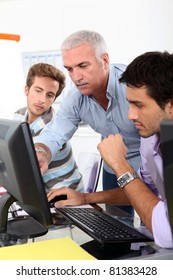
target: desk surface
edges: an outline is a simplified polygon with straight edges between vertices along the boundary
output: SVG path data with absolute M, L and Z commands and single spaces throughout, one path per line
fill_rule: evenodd
M 122 253 L 120 256 L 116 255 L 115 259 L 153 259 L 166 259 L 173 260 L 173 249 L 164 249 L 157 246 L 152 242 L 149 243 L 135 244 L 131 247 L 137 251 L 132 254 L 126 253 L 122 256 Z M 41 237 L 36 238 L 35 241 L 63 237 L 67 236 L 74 240 L 76 243 L 80 245 L 85 249 L 89 246 L 90 246 L 90 241 L 92 244 L 92 238 L 84 232 L 77 227 L 75 226 L 71 229 L 69 226 L 61 228 L 62 227 L 57 227 L 57 229 L 50 230 L 47 234 Z M 102 207 L 107 212 L 112 215 L 123 216 L 128 216 L 128 214 L 113 205 L 100 205 L 97 207 Z M 119 245 L 119 250 L 122 251 L 122 245 L 118 244 L 117 246 L 117 244 L 113 246 L 117 252 L 118 247 Z M 95 250 L 95 245 L 97 250 L 97 244 L 94 244 L 94 246 L 91 250 Z M 141 247 L 140 251 L 138 250 L 140 245 Z M 88 252 L 91 253 L 91 251 Z
M 123 248 L 122 244 L 116 244 L 110 247 L 107 251 L 112 252 L 112 256 L 110 253 L 110 259 L 146 259 L 150 260 L 151 259 L 155 260 L 159 259 L 164 260 L 173 260 L 173 250 L 165 249 L 161 248 L 157 246 L 151 242 L 152 243 L 133 244 L 132 248 L 133 250 L 133 254 L 125 251 L 122 255 Z M 98 244 L 88 235 L 77 227 L 75 226 L 72 227 L 59 225 L 55 228 L 49 230 L 48 233 L 42 236 L 35 238 L 35 242 L 45 240 L 49 240 L 57 238 L 69 237 L 79 245 L 81 246 L 91 254 L 94 249 L 94 253 L 98 248 Z M 102 207 L 107 212 L 112 215 L 120 216 L 124 217 L 129 215 L 127 213 L 112 205 L 100 205 L 96 207 Z M 99 258 L 102 259 L 109 259 L 109 255 L 106 255 L 106 258 Z M 114 248 L 117 253 L 114 256 Z M 30 238 L 28 242 L 33 242 Z

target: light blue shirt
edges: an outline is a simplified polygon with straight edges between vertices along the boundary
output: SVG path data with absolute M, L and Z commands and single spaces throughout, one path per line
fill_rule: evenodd
M 73 156 L 72 148 L 70 142 L 67 142 L 62 149 L 58 151 L 54 159 L 49 165 L 47 172 L 43 176 L 46 191 L 48 192 L 52 189 L 56 189 L 64 186 L 69 187 L 76 190 L 76 191 L 83 192 L 84 188 L 82 179 L 82 175 L 80 173 Z M 53 120 L 55 113 L 52 107 L 47 111 L 30 124 L 30 128 L 31 132 L 33 138 L 40 134 L 40 133 L 47 123 Z M 27 121 L 28 115 L 28 111 L 27 107 L 24 107 L 15 112 L 14 119 L 22 121 Z
M 138 172 L 141 178 L 148 186 L 151 190 L 153 192 L 161 198 L 160 202 L 154 207 L 152 215 L 152 227 L 154 240 L 156 244 L 162 247 L 167 248 L 173 248 L 173 238 L 169 221 L 167 205 L 165 197 L 164 188 L 163 169 L 162 164 L 163 164 L 161 155 L 160 150 L 160 138 L 158 135 L 154 135 L 148 138 L 141 138 L 141 148 L 140 148 L 142 164 Z
M 93 96 L 86 96 L 80 93 L 80 91 L 75 87 L 71 90 L 68 93 L 61 103 L 61 106 L 55 118 L 54 122 L 47 124 L 42 132 L 39 136 L 34 138 L 34 143 L 43 143 L 50 148 L 53 157 L 55 156 L 57 149 L 60 149 L 64 143 L 68 141 L 73 135 L 77 129 L 80 121 L 82 121 L 89 125 L 104 138 L 111 134 L 115 134 L 119 133 L 121 134 L 128 149 L 127 158 L 132 167 L 137 171 L 140 165 L 140 153 L 139 155 L 140 140 L 138 132 L 134 125 L 133 121 L 128 120 L 128 112 L 129 104 L 126 98 L 126 88 L 125 84 L 119 82 L 119 78 L 127 66 L 120 64 L 111 64 L 110 66 L 109 77 L 106 96 L 109 100 L 107 110 L 104 110 L 102 106 L 97 102 Z M 115 173 L 108 166 L 104 162 L 104 167 L 109 173 Z

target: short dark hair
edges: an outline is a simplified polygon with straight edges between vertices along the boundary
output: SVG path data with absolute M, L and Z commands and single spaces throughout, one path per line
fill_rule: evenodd
M 125 83 L 130 87 L 134 87 L 138 88 L 143 86 L 147 86 L 146 87 L 148 91 L 148 95 L 152 97 L 162 109 L 163 109 L 168 102 L 173 98 L 173 54 L 168 53 L 167 51 L 162 52 L 156 51 L 151 52 L 147 52 L 137 57 L 129 64 L 119 80 L 120 82 Z
M 64 88 L 65 86 L 65 76 L 62 71 L 52 65 L 45 63 L 39 63 L 32 65 L 28 72 L 26 80 L 26 85 L 30 88 L 34 82 L 34 80 L 35 76 L 42 77 L 47 77 L 51 78 L 55 80 L 59 83 L 59 88 L 57 92 L 56 93 L 56 97 L 54 98 L 58 97 Z

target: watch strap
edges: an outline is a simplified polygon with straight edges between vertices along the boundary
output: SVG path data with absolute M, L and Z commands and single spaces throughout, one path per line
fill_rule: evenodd
M 119 187 L 123 188 L 130 182 L 136 178 L 138 178 L 138 174 L 134 171 L 134 172 L 127 171 L 129 172 L 127 172 L 122 175 L 117 179 L 117 184 L 118 182 Z

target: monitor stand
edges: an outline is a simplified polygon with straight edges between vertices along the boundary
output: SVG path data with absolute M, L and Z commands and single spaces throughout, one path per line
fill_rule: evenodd
M 109 243 L 102 246 L 97 241 L 93 240 L 90 241 L 81 245 L 82 248 L 97 259 L 100 260 L 118 260 L 134 258 L 147 254 L 147 255 L 152 254 L 156 252 L 155 249 L 147 245 L 146 246 L 142 246 L 138 249 L 136 250 L 132 250 L 131 247 L 131 243 L 125 242 L 113 243 Z M 143 252 L 144 251 L 146 251 L 147 249 L 147 253 Z
M 27 215 L 19 216 L 11 218 L 8 221 L 8 210 L 12 203 L 16 201 L 16 199 L 7 192 L 0 197 L 0 246 L 9 246 L 9 245 L 25 243 L 27 242 L 29 238 L 33 238 L 44 235 L 48 232 L 48 229 L 39 223 L 31 217 Z
M 127 254 L 130 253 L 130 246 L 127 242 L 127 244 L 123 243 L 120 244 L 120 243 L 113 244 L 113 243 L 103 245 L 103 246 L 96 241 L 94 240 L 92 240 L 88 242 L 81 245 L 82 248 L 99 260 L 105 260 L 118 259 Z

